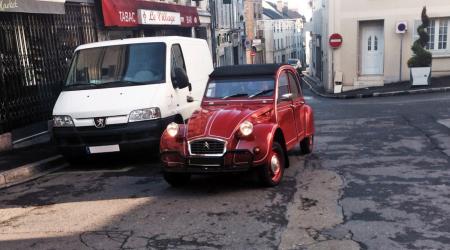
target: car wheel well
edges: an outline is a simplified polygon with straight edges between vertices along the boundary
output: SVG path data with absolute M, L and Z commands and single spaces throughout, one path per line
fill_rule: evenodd
M 285 155 L 286 163 L 286 167 L 287 169 L 290 165 L 290 164 L 287 151 L 286 144 L 284 137 L 284 135 L 281 129 L 279 128 L 278 128 L 275 133 L 275 135 L 273 141 L 278 142 L 281 146 Z

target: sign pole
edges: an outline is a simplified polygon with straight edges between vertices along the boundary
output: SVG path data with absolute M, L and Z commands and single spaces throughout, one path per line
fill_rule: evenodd
M 399 80 L 401 83 L 402 79 L 402 69 L 403 57 L 402 59 L 403 55 L 403 39 L 404 35 L 402 34 L 401 33 L 400 48 L 400 59 Z

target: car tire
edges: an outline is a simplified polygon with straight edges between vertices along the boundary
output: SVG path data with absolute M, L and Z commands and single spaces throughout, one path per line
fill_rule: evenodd
M 179 187 L 187 185 L 189 183 L 191 176 L 190 174 L 182 173 L 176 173 L 164 172 L 164 178 L 167 183 L 174 187 Z
M 312 153 L 314 146 L 314 135 L 310 135 L 312 136 L 305 137 L 300 143 L 300 145 L 301 153 L 305 155 L 308 154 Z
M 266 187 L 273 187 L 278 185 L 281 181 L 283 177 L 286 166 L 285 154 L 282 147 L 278 142 L 274 142 L 270 153 L 268 157 L 268 162 L 264 166 L 260 167 L 259 172 L 259 177 L 262 184 Z

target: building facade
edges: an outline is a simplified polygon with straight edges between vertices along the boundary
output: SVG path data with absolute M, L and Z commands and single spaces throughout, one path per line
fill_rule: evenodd
M 258 20 L 258 30 L 264 32 L 265 56 L 265 62 L 270 63 L 287 63 L 288 59 L 299 59 L 304 66 L 306 62 L 303 31 L 304 17 L 294 11 L 288 9 L 287 3 L 279 1 L 278 4 L 270 1 L 263 1 L 263 20 Z
M 428 48 L 433 55 L 432 76 L 450 75 L 450 37 L 448 31 L 450 24 L 450 2 L 443 0 L 405 0 L 397 1 L 381 0 L 376 2 L 369 0 L 313 0 L 313 16 L 312 23 L 309 27 L 312 35 L 310 71 L 311 75 L 321 80 L 326 90 L 330 92 L 337 91 L 345 91 L 374 86 L 382 86 L 393 82 L 408 81 L 410 77 L 407 62 L 412 55 L 411 46 L 417 38 L 417 28 L 420 22 L 422 8 L 426 5 L 431 22 L 429 29 L 430 41 Z M 328 37 L 334 33 L 340 33 L 343 38 L 342 46 L 333 50 L 328 44 Z M 396 32 L 396 27 L 401 22 L 406 23 L 408 28 L 406 33 L 400 34 Z
M 216 60 L 215 65 L 218 66 L 243 64 L 245 61 L 245 39 L 243 42 L 242 38 L 244 35 L 243 4 L 243 0 L 231 0 L 227 1 L 214 1 L 215 5 L 215 17 L 216 53 Z
M 246 60 L 246 64 L 259 64 L 264 62 L 264 45 L 262 40 L 263 36 L 263 32 L 258 32 L 258 20 L 262 20 L 263 16 L 262 0 L 244 0 L 244 14 L 245 36 Z

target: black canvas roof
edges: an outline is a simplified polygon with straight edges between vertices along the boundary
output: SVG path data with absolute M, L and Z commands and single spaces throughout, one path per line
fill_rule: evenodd
M 242 65 L 224 66 L 216 68 L 210 75 L 211 78 L 215 78 L 245 76 L 252 76 L 273 75 L 277 72 L 279 68 L 286 64 L 250 64 L 248 65 Z

